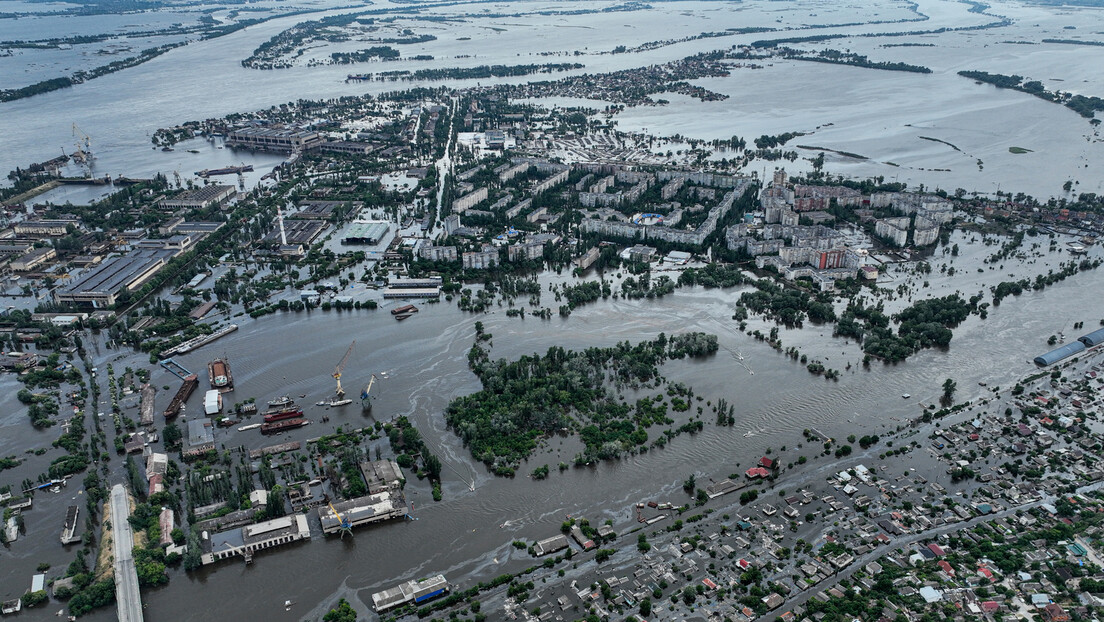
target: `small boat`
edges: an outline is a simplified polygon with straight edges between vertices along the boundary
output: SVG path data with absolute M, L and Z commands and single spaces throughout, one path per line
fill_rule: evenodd
M 279 407 L 288 405 L 292 403 L 291 397 L 284 395 L 286 396 L 281 396 L 268 401 L 268 405 L 272 407 Z
M 979 381 L 978 384 L 979 386 L 986 387 L 987 385 L 988 384 L 984 381 Z
M 905 393 L 900 396 L 904 399 L 909 399 L 911 396 L 911 394 Z
M 191 153 L 196 154 L 200 153 L 200 151 L 195 149 L 189 149 L 188 152 Z

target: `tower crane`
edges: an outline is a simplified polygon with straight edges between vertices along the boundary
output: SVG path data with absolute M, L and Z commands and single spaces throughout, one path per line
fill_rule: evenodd
M 341 532 L 342 540 L 347 532 L 352 537 L 351 523 L 337 511 L 332 502 L 328 502 L 328 506 L 333 513 L 338 518 Z
M 344 356 L 338 365 L 336 366 L 332 376 L 336 381 L 336 395 L 341 396 L 346 394 L 341 385 L 341 375 L 352 352 L 356 342 L 355 339 L 350 345 Z

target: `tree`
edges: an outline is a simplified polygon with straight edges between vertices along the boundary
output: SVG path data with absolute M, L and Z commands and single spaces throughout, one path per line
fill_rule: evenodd
M 943 394 L 941 400 L 945 405 L 950 404 L 952 401 L 957 388 L 957 384 L 953 379 L 947 378 L 943 384 Z
M 336 607 L 332 608 L 323 618 L 323 622 L 356 622 L 357 616 L 355 611 L 344 598 L 341 598 Z

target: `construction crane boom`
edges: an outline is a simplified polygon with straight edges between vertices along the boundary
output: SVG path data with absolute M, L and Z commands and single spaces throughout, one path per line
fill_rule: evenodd
M 343 538 L 345 533 L 349 533 L 351 536 L 351 523 L 337 511 L 331 502 L 327 502 L 330 509 L 338 519 Z
M 338 365 L 336 366 L 332 376 L 336 381 L 337 386 L 336 389 L 336 394 L 339 396 L 346 394 L 341 385 L 341 378 L 342 372 L 346 365 L 355 345 L 356 341 L 354 340 L 350 345 L 344 356 Z

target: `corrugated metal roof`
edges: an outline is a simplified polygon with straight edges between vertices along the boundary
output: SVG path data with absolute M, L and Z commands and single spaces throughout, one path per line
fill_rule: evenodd
M 1091 347 L 1104 343 L 1104 327 L 1079 338 L 1079 342 L 1084 343 L 1086 346 Z
M 1046 366 L 1053 364 L 1068 357 L 1086 350 L 1086 345 L 1080 341 L 1073 341 L 1058 348 L 1037 357 L 1033 360 L 1037 365 Z

